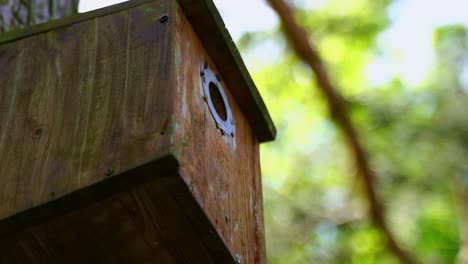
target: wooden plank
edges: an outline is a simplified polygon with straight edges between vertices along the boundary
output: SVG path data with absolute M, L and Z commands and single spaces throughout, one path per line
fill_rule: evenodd
M 228 85 L 234 98 L 239 104 L 245 116 L 247 116 L 250 124 L 259 142 L 264 142 L 273 140 L 276 136 L 276 129 L 264 103 L 241 57 L 239 52 L 227 30 L 212 0 L 202 0 L 198 1 L 184 0 L 178 0 L 179 3 L 198 36 L 209 54 L 218 68 L 220 74 Z
M 128 26 L 129 22 L 128 11 L 123 11 L 109 16 L 105 16 L 98 19 L 92 20 L 96 26 L 95 34 L 96 42 L 94 50 L 90 51 L 95 53 L 93 57 L 94 61 L 90 62 L 95 67 L 88 67 L 85 71 L 84 77 L 94 81 L 79 88 L 80 93 L 77 98 L 83 101 L 83 107 L 88 108 L 79 119 L 83 121 L 80 126 L 86 144 L 82 146 L 76 154 L 85 153 L 81 158 L 79 171 L 83 172 L 79 177 L 79 186 L 87 186 L 103 179 L 115 172 L 121 171 L 120 160 L 122 154 L 122 135 L 125 128 L 123 115 L 125 110 L 122 106 L 125 99 L 127 68 L 122 65 L 127 65 L 128 53 Z M 78 53 L 81 57 L 84 51 Z M 74 75 L 70 71 L 68 75 Z M 71 38 L 79 37 L 75 35 Z M 79 63 L 83 66 L 87 64 Z
M 22 231 L 38 224 L 44 223 L 54 218 L 84 207 L 86 207 L 117 194 L 131 189 L 135 187 L 168 175 L 176 172 L 179 165 L 178 161 L 174 156 L 170 154 L 149 163 L 127 171 L 123 173 L 87 187 L 77 190 L 57 199 L 16 214 L 5 219 L 0 219 L 0 237 L 11 235 Z
M 264 142 L 273 140 L 276 135 L 276 130 L 264 103 L 256 87 L 243 62 L 241 57 L 220 16 L 216 8 L 211 0 L 192 1 L 188 0 L 178 0 L 181 6 L 195 30 L 212 57 L 226 81 L 230 86 L 234 97 L 239 103 L 242 110 L 248 118 L 259 142 Z M 0 35 L 0 44 L 9 42 L 65 26 L 71 25 L 92 19 L 98 17 L 110 14 L 126 9 L 146 4 L 155 0 L 134 0 L 85 13 L 79 14 L 53 21 Z M 166 2 L 174 2 L 175 0 L 172 1 L 166 0 Z
M 253 229 L 253 242 L 254 248 L 253 252 L 254 258 L 254 263 L 267 263 L 266 256 L 265 228 L 264 223 L 263 198 L 263 194 L 261 174 L 260 153 L 259 144 L 253 144 L 251 151 L 254 153 L 252 163 L 253 164 L 254 176 L 250 180 L 251 191 L 254 195 L 251 196 L 251 203 L 253 211 L 251 213 L 254 220 Z M 250 184 L 247 182 L 248 186 Z
M 29 102 L 30 111 L 21 113 L 22 117 L 31 122 L 39 124 L 35 131 L 17 134 L 13 137 L 22 140 L 32 134 L 37 135 L 37 143 L 38 149 L 24 149 L 21 153 L 21 157 L 34 156 L 22 165 L 29 170 L 17 173 L 17 186 L 15 207 L 9 214 L 15 213 L 54 199 L 78 188 L 81 184 L 81 160 L 86 157 L 82 150 L 82 146 L 86 144 L 85 137 L 86 129 L 85 124 L 89 112 L 90 96 L 85 96 L 92 88 L 95 65 L 97 38 L 95 21 L 89 21 L 82 24 L 76 25 L 66 30 L 62 30 L 36 36 L 32 39 L 21 41 L 25 44 L 20 48 L 25 51 L 30 49 L 27 45 L 39 38 L 45 38 L 46 42 L 41 49 L 31 49 L 31 53 L 27 58 L 35 56 L 32 53 L 42 54 L 42 59 L 32 63 L 26 60 L 25 67 L 18 69 L 19 72 L 29 72 L 40 80 L 46 80 L 45 85 L 38 86 L 36 81 L 22 77 L 16 88 L 31 87 L 39 97 L 37 103 Z M 45 69 L 46 74 L 37 74 L 36 69 Z M 35 145 L 26 142 L 26 146 Z M 36 110 L 36 105 L 42 106 Z M 24 104 L 17 104 L 18 108 Z M 88 65 L 86 68 L 80 65 Z
M 171 147 L 170 137 L 174 95 L 173 86 L 174 80 L 172 48 L 173 30 L 172 18 L 162 24 L 158 19 L 162 16 L 169 16 L 173 11 L 173 1 L 159 0 L 146 5 L 140 6 L 129 10 L 129 33 L 127 75 L 124 106 L 125 110 L 123 138 L 123 152 L 127 154 L 121 161 L 123 167 L 130 166 L 126 164 L 142 164 L 147 162 L 147 156 L 156 157 Z
M 160 24 L 158 18 L 173 11 L 171 1 L 160 0 L 135 8 L 34 36 L 12 43 L 0 45 L 0 66 L 7 74 L 0 76 L 0 118 L 0 215 L 1 219 L 57 198 L 130 169 L 140 166 L 170 154 L 173 90 L 168 88 L 173 82 L 171 44 L 173 36 L 170 20 Z
M 28 43 L 24 40 L 3 48 L 3 54 L 19 54 L 14 59 L 2 61 L 1 68 L 11 69 L 13 66 L 15 70 L 12 75 L 2 75 L 4 86 L 2 86 L 1 112 L 5 112 L 5 118 L 1 118 L 0 135 L 0 155 L 1 161 L 0 170 L 2 191 L 0 195 L 1 199 L 0 219 L 13 213 L 19 208 L 23 208 L 34 203 L 37 194 L 42 193 L 40 183 L 37 192 L 30 193 L 28 181 L 32 180 L 37 182 L 42 180 L 34 177 L 23 177 L 23 175 L 30 175 L 43 169 L 43 160 L 49 140 L 48 134 L 42 131 L 49 131 L 50 120 L 54 118 L 54 114 L 50 112 L 50 102 L 48 98 L 54 98 L 56 87 L 49 79 L 49 70 L 44 65 L 48 60 L 46 35 L 35 37 L 34 42 Z M 31 194 L 27 202 L 19 202 L 20 198 Z M 29 44 L 29 49 L 24 48 Z
M 181 174 L 197 200 L 214 225 L 235 258 L 242 263 L 265 263 L 265 255 L 261 185 L 258 158 L 258 142 L 245 114 L 232 94 L 229 84 L 224 81 L 224 77 L 218 70 L 211 58 L 211 54 L 205 50 L 189 22 L 179 8 L 176 26 L 175 63 L 178 74 L 176 78 L 176 128 L 175 147 L 181 163 Z M 233 113 L 235 130 L 234 137 L 222 134 L 218 128 L 205 102 L 200 73 L 206 63 L 219 77 L 226 93 Z
M 25 128 L 30 127 L 29 139 L 34 143 L 37 139 L 34 132 L 36 128 L 31 126 L 27 126 L 26 118 L 22 117 L 22 112 L 28 111 L 28 102 L 32 97 L 31 87 L 16 87 L 22 78 L 35 78 L 32 73 L 18 71 L 21 67 L 27 55 L 27 51 L 23 51 L 19 48 L 24 44 L 18 43 L 2 46 L 0 46 L 0 67 L 4 74 L 0 75 L 0 157 L 1 162 L 0 171 L 1 178 L 0 191 L 0 200 L 2 201 L 0 211 L 0 218 L 7 215 L 14 210 L 16 197 L 17 181 L 17 176 L 24 168 L 21 163 L 21 154 L 23 146 L 23 139 L 15 136 L 21 133 L 25 133 Z M 36 47 L 45 41 L 43 37 L 41 41 L 36 41 L 34 44 Z M 39 55 L 34 58 L 40 61 L 43 58 Z M 37 86 L 45 86 L 44 82 L 39 82 Z M 22 108 L 18 105 L 23 103 Z M 5 87 L 12 87 L 11 89 Z
M 0 235 L 0 263 L 166 263 L 236 263 L 195 200 L 179 175 L 153 167 L 144 171 L 140 169 L 133 170 L 132 176 L 124 179 L 141 178 L 147 179 L 136 185 L 127 186 L 124 191 L 65 213 L 56 215 L 45 222 L 39 222 L 18 232 Z M 194 226 L 187 212 L 197 216 L 198 226 Z M 210 237 L 210 245 L 206 244 L 204 237 Z M 161 164 L 167 166 L 168 160 Z M 102 186 L 105 182 L 96 185 Z

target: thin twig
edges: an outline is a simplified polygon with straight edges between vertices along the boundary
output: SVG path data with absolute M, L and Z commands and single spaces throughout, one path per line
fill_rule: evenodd
M 341 129 L 347 141 L 355 159 L 358 174 L 361 176 L 364 186 L 365 193 L 369 202 L 369 212 L 372 220 L 377 227 L 380 228 L 386 239 L 388 249 L 404 264 L 413 264 L 418 262 L 411 257 L 398 244 L 387 224 L 384 215 L 383 205 L 377 196 L 374 186 L 376 176 L 374 172 L 370 167 L 364 148 L 360 144 L 356 130 L 352 124 L 344 108 L 343 100 L 331 82 L 323 63 L 316 49 L 312 46 L 304 29 L 299 26 L 295 20 L 292 10 L 283 0 L 267 0 L 272 8 L 276 11 L 280 18 L 286 35 L 298 56 L 306 63 L 307 63 L 315 74 L 315 78 L 317 86 L 324 95 L 327 101 L 330 114 L 334 121 Z

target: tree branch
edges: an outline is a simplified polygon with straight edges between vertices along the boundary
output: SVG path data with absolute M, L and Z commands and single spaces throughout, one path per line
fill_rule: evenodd
M 385 220 L 383 206 L 377 195 L 374 187 L 374 183 L 376 178 L 375 174 L 371 169 L 365 152 L 359 141 L 356 129 L 353 126 L 345 110 L 342 98 L 334 87 L 326 71 L 319 54 L 309 41 L 307 34 L 304 29 L 299 26 L 295 20 L 292 10 L 283 0 L 267 0 L 272 8 L 273 8 L 281 19 L 285 34 L 289 40 L 298 56 L 307 64 L 308 64 L 314 73 L 317 86 L 324 95 L 327 101 L 330 114 L 335 123 L 340 127 L 348 143 L 355 160 L 358 174 L 362 179 L 366 196 L 369 202 L 369 213 L 372 220 L 377 227 L 380 228 L 386 239 L 388 249 L 404 264 L 411 264 L 418 263 L 407 254 L 397 243 Z
M 453 186 L 454 188 L 457 212 L 458 214 L 458 224 L 460 232 L 460 246 L 456 262 L 458 264 L 464 264 L 468 263 L 468 204 L 465 202 L 468 201 L 468 185 L 462 175 L 459 175 L 455 177 Z

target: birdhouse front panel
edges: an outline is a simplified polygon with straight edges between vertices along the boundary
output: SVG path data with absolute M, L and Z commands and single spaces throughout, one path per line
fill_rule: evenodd
M 170 134 L 164 132 L 172 116 L 173 106 L 173 28 L 156 20 L 172 11 L 173 1 L 156 0 L 143 5 L 118 11 L 114 13 L 68 24 L 0 45 L 0 60 L 2 72 L 0 76 L 1 91 L 0 102 L 0 133 L 2 141 L 0 147 L 0 218 L 4 218 L 55 199 L 167 155 L 171 144 Z

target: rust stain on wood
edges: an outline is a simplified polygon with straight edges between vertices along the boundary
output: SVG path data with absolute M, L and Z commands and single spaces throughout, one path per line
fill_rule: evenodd
M 25 222 L 8 238 L 0 236 L 0 247 L 11 250 L 0 261 L 14 259 L 14 254 L 22 254 L 25 262 L 35 259 L 42 261 L 59 260 L 66 255 L 75 256 L 71 250 L 75 247 L 87 252 L 76 261 L 94 260 L 103 263 L 126 261 L 138 263 L 155 259 L 169 263 L 192 263 L 194 259 L 207 263 L 265 263 L 265 249 L 258 141 L 272 140 L 274 130 L 262 101 L 258 106 L 259 96 L 246 88 L 249 84 L 234 71 L 222 64 L 233 60 L 219 54 L 225 51 L 206 50 L 206 36 L 199 40 L 200 25 L 191 24 L 176 1 L 158 0 L 151 2 L 136 0 L 142 5 L 126 4 L 96 13 L 104 16 L 75 18 L 67 26 L 38 28 L 36 34 L 26 32 L 17 39 L 12 38 L 0 45 L 0 67 L 4 73 L 0 78 L 0 229 L 13 223 L 8 219 L 23 219 L 23 214 L 42 219 L 48 223 Z M 213 71 L 224 90 L 230 107 L 225 109 L 227 115 L 232 114 L 235 133 L 222 133 L 207 105 L 200 72 L 207 67 Z M 136 186 L 124 185 L 138 175 L 127 172 L 151 162 L 162 161 L 168 156 L 181 162 L 179 171 L 165 180 L 161 179 L 156 166 L 142 171 L 152 181 Z M 96 197 L 84 206 L 88 187 Z M 119 189 L 108 198 L 96 192 Z M 195 13 L 199 8 L 180 0 L 186 10 L 188 5 Z M 55 212 L 54 206 L 70 208 L 68 212 Z M 127 181 L 116 181 L 125 175 Z M 75 199 L 80 202 L 60 202 Z M 112 219 L 115 223 L 107 226 Z
M 179 8 L 176 24 L 175 67 L 178 71 L 175 78 L 177 90 L 175 104 L 177 125 L 176 141 L 182 141 L 187 135 L 191 135 L 190 143 L 179 148 L 181 167 L 181 174 L 190 186 L 195 197 L 207 214 L 233 255 L 239 257 L 242 263 L 265 263 L 265 255 L 261 184 L 259 166 L 258 142 L 246 117 L 231 94 L 232 88 L 221 80 L 231 106 L 236 131 L 235 136 L 223 135 L 217 127 L 214 119 L 204 99 L 203 86 L 200 75 L 205 63 L 217 73 L 217 68 L 195 33 L 192 27 Z
M 256 137 L 260 142 L 264 142 L 274 140 L 276 133 L 276 129 L 261 97 L 246 67 L 215 6 L 212 0 L 200 0 L 196 1 L 188 0 L 178 0 L 179 3 L 197 35 L 215 63 L 219 63 L 218 68 L 220 74 L 223 78 L 231 87 L 231 92 L 233 96 L 238 103 L 241 110 L 248 118 L 250 125 L 254 132 Z

